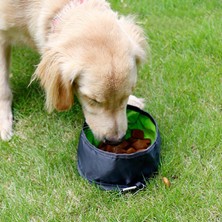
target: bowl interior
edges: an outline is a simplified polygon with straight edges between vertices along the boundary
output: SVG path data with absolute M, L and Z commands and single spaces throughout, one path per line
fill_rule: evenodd
M 128 128 L 125 137 L 125 139 L 128 139 L 131 135 L 131 131 L 134 129 L 139 129 L 143 131 L 144 133 L 144 138 L 147 139 L 151 139 L 151 143 L 152 145 L 155 141 L 157 136 L 157 132 L 155 124 L 153 120 L 146 115 L 144 115 L 141 113 L 131 109 L 127 109 Z M 94 136 L 92 132 L 89 128 L 90 127 L 85 127 L 84 130 L 84 132 L 89 142 L 96 147 L 98 147 L 100 143 Z

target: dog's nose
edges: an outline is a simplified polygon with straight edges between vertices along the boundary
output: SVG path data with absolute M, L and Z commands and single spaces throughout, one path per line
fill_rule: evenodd
M 117 145 L 121 143 L 124 139 L 124 137 L 121 138 L 117 140 L 111 139 L 113 140 L 109 139 L 105 139 L 105 141 L 103 141 L 107 144 L 112 145 Z

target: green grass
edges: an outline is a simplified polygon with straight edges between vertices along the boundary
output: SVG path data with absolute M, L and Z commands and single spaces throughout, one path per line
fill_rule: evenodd
M 11 80 L 14 97 L 13 109 L 15 121 L 14 129 L 15 134 L 11 142 L 0 142 L 0 222 L 31 221 L 91 221 L 126 222 L 158 221 L 169 222 L 177 221 L 181 222 L 194 221 L 222 221 L 222 129 L 221 125 L 222 121 L 222 25 L 221 19 L 222 3 L 218 0 L 123 0 L 123 2 L 112 0 L 112 7 L 124 14 L 139 14 L 138 18 L 148 36 L 152 54 L 152 61 L 147 63 L 139 72 L 138 84 L 134 94 L 144 97 L 147 103 L 146 108 L 157 120 L 161 133 L 162 140 L 161 155 L 162 165 L 157 176 L 149 181 L 146 189 L 136 194 L 120 195 L 114 192 L 104 192 L 91 185 L 79 176 L 76 165 L 76 155 L 79 136 L 83 121 L 81 109 L 78 103 L 69 112 L 48 114 L 44 109 L 44 94 L 36 82 L 27 88 L 35 66 L 39 60 L 38 55 L 25 48 L 14 48 L 12 70 L 13 76 Z M 167 190 L 162 181 L 162 176 L 167 176 L 173 185 Z

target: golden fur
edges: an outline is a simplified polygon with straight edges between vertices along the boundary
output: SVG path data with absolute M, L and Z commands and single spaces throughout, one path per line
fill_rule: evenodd
M 41 55 L 41 60 L 34 74 L 34 79 L 38 78 L 46 93 L 46 106 L 49 111 L 57 110 L 61 111 L 69 109 L 73 105 L 75 93 L 81 104 L 86 120 L 96 137 L 101 140 L 118 141 L 123 137 L 127 128 L 126 111 L 126 105 L 136 83 L 137 73 L 137 65 L 145 59 L 147 45 L 143 30 L 137 25 L 132 17 L 120 17 L 116 12 L 112 11 L 108 3 L 104 0 L 85 0 L 82 4 L 63 10 L 69 3 L 79 0 L 0 0 L 0 135 L 3 140 L 7 140 L 11 138 L 12 134 L 12 119 L 11 108 L 12 94 L 8 83 L 10 46 L 14 43 L 21 42 L 27 44 L 36 49 Z M 142 102 L 134 97 L 130 97 L 140 106 L 142 106 Z

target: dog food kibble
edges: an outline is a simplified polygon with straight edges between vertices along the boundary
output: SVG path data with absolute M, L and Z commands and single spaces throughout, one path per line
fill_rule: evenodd
M 136 130 L 132 130 L 132 136 L 131 134 L 132 138 L 137 139 L 144 139 L 144 132 L 142 130 L 134 129 Z
M 145 149 L 150 145 L 151 141 L 148 139 L 140 139 L 136 140 L 133 144 L 132 142 L 132 148 L 133 146 L 136 150 Z
M 151 144 L 151 140 L 149 139 L 145 139 L 144 137 L 144 133 L 143 131 L 138 129 L 134 129 L 131 133 L 131 137 L 129 139 L 125 140 L 119 144 L 114 146 L 115 145 L 110 145 L 105 143 L 101 143 L 98 148 L 104 151 L 120 154 L 130 154 L 144 150 L 148 148 Z
M 126 153 L 129 154 L 136 152 L 137 150 L 132 147 L 131 147 L 127 149 Z
M 107 145 L 106 147 L 106 151 L 110 152 L 114 152 L 114 147 L 110 145 Z
M 119 149 L 114 151 L 116 152 L 114 153 L 121 154 L 127 153 L 127 151 L 123 149 Z
M 163 177 L 162 179 L 166 187 L 168 188 L 172 185 L 171 184 L 167 177 Z

